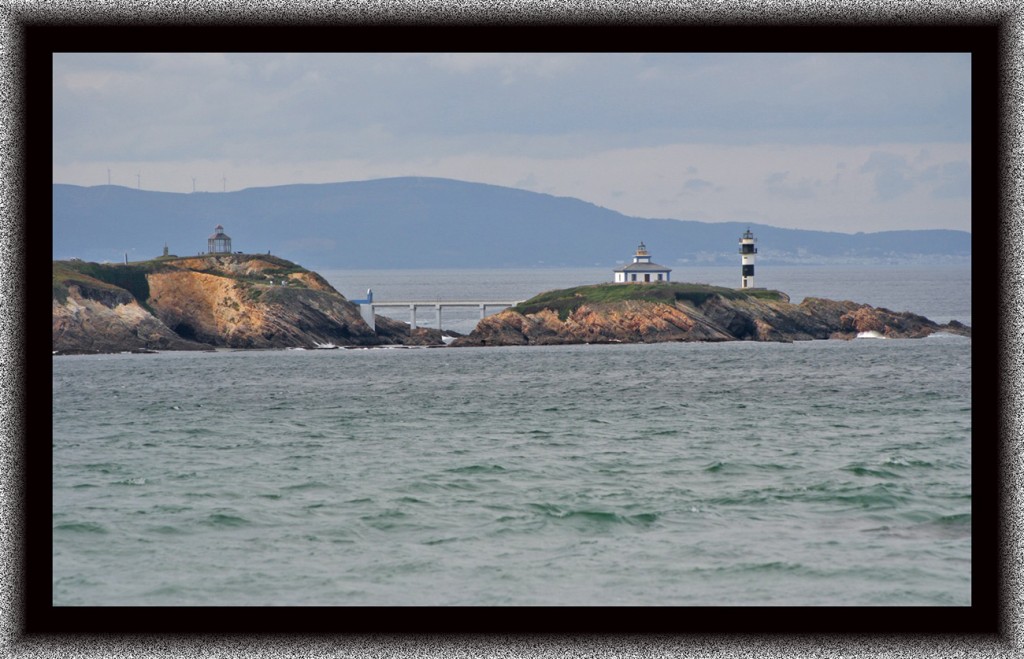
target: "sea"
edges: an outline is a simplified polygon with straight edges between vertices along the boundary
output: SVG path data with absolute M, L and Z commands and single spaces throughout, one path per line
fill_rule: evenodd
M 57 606 L 594 606 L 969 606 L 972 580 L 971 338 L 940 334 L 924 339 L 864 339 L 773 343 L 743 342 L 497 347 L 178 352 L 53 357 L 53 604 Z M 972 322 L 970 266 L 836 267 L 759 265 L 757 285 L 785 291 L 795 303 L 808 296 L 853 300 L 946 321 Z M 320 272 L 349 299 L 373 289 L 375 300 L 521 300 L 546 290 L 611 280 L 608 269 L 545 268 L 508 270 L 324 270 Z M 672 279 L 737 287 L 738 267 L 675 268 Z M 443 327 L 470 332 L 480 311 L 444 309 Z M 418 324 L 431 327 L 436 315 L 420 311 Z

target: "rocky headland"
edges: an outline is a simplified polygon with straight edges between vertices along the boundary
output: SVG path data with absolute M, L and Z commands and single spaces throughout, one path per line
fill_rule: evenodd
M 740 290 L 696 284 L 667 283 L 663 284 L 598 284 L 548 292 L 482 320 L 469 335 L 455 340 L 450 346 L 545 345 L 591 343 L 644 343 L 674 341 L 696 341 L 705 342 L 745 340 L 786 342 L 821 339 L 851 339 L 864 335 L 892 338 L 921 338 L 940 331 L 969 337 L 972 329 L 956 321 L 941 325 L 911 312 L 897 312 L 854 302 L 807 298 L 795 305 L 784 292 L 761 289 Z
M 418 328 L 411 331 L 406 323 L 376 315 L 376 333 L 361 317 L 358 309 L 319 275 L 289 261 L 269 255 L 219 254 L 184 258 L 170 256 L 130 264 L 100 264 L 73 260 L 53 262 L 53 305 L 52 344 L 54 353 L 69 354 L 159 350 L 209 350 L 219 348 L 256 349 L 404 345 L 443 345 L 439 329 Z

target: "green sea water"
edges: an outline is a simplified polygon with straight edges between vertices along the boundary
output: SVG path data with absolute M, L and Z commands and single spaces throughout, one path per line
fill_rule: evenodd
M 919 340 L 871 340 L 770 344 L 756 343 L 189 353 L 54 357 L 53 600 L 65 605 L 967 605 L 971 590 L 971 339 L 945 336 Z

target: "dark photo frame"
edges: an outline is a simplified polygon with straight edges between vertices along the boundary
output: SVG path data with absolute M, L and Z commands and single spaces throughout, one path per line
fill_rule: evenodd
M 1012 473 L 1010 405 L 1015 371 L 1006 311 L 1019 294 L 1008 283 L 1012 221 L 1006 136 L 1007 27 L 998 20 L 897 23 L 695 23 L 677 15 L 640 21 L 616 16 L 507 25 L 484 13 L 468 24 L 437 21 L 415 14 L 394 20 L 342 21 L 335 25 L 300 15 L 284 21 L 183 21 L 169 13 L 115 21 L 99 13 L 94 20 L 27 12 L 9 28 L 18 37 L 6 86 L 17 123 L 7 158 L 17 163 L 9 180 L 7 277 L 14 279 L 21 313 L 5 313 L 5 389 L 18 392 L 9 399 L 18 416 L 8 427 L 6 509 L 21 511 L 3 524 L 16 541 L 5 570 L 15 649 L 66 644 L 99 653 L 111 650 L 114 636 L 141 648 L 158 644 L 187 656 L 207 641 L 230 655 L 232 646 L 275 649 L 298 646 L 314 656 L 352 647 L 360 655 L 411 647 L 438 656 L 518 650 L 529 657 L 586 648 L 632 655 L 663 652 L 710 656 L 720 649 L 783 655 L 830 647 L 908 653 L 938 651 L 952 643 L 968 650 L 1005 647 L 1011 605 L 1009 543 L 1009 491 L 1018 474 Z M 973 314 L 972 361 L 977 384 L 972 394 L 972 598 L 968 607 L 593 607 L 568 609 L 540 607 L 325 607 L 55 607 L 52 603 L 51 374 L 43 296 L 43 256 L 50 246 L 52 54 L 58 52 L 265 50 L 272 43 L 275 50 L 330 51 L 342 44 L 374 44 L 364 50 L 454 50 L 467 51 L 555 50 L 676 51 L 970 52 L 972 57 Z

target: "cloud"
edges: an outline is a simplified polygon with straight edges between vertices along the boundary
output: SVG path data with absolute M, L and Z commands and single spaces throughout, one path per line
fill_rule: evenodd
M 960 161 L 950 162 L 928 167 L 922 175 L 923 180 L 934 184 L 931 191 L 931 197 L 938 199 L 970 198 L 971 192 L 971 168 L 969 162 L 960 159 Z
M 894 199 L 910 191 L 916 185 L 911 178 L 912 170 L 905 157 L 885 152 L 874 152 L 860 168 L 861 173 L 869 173 L 873 175 L 875 192 L 878 199 L 884 201 Z
M 823 185 L 821 180 L 809 177 L 802 177 L 796 181 L 790 181 L 789 172 L 773 172 L 764 179 L 765 190 L 771 195 L 791 199 L 810 199 L 816 197 Z
M 913 158 L 889 152 L 874 151 L 860 169 L 862 173 L 870 174 L 873 178 L 875 192 L 878 199 L 884 201 L 892 200 L 902 196 L 919 187 L 927 188 L 931 197 L 936 199 L 969 198 L 971 187 L 971 174 L 969 161 L 965 159 L 932 164 L 931 150 L 923 149 Z
M 503 85 L 514 84 L 525 79 L 538 78 L 548 79 L 563 77 L 574 72 L 587 65 L 588 56 L 583 54 L 565 53 L 440 53 L 420 56 L 433 68 L 459 74 L 473 74 L 486 73 L 490 75 L 497 75 Z
M 707 180 L 695 178 L 691 178 L 684 182 L 683 187 L 685 191 L 693 192 L 697 192 L 713 188 L 714 184 Z
M 248 53 L 82 54 L 57 54 L 54 59 L 55 159 L 70 160 L 102 152 L 128 157 L 230 157 L 241 140 L 268 154 L 290 147 L 300 132 L 317 134 L 311 157 L 325 157 L 329 151 L 367 152 L 373 148 L 449 151 L 470 140 L 494 139 L 503 148 L 537 138 L 567 139 L 596 148 L 655 146 L 670 143 L 819 143 L 874 144 L 893 141 L 969 138 L 969 56 L 952 54 L 814 54 L 450 53 L 419 54 L 333 53 L 309 54 Z M 175 151 L 151 138 L 153 126 L 174 136 Z M 374 124 L 396 139 L 377 145 L 366 135 Z M 108 137 L 122 131 L 126 138 L 110 145 Z

